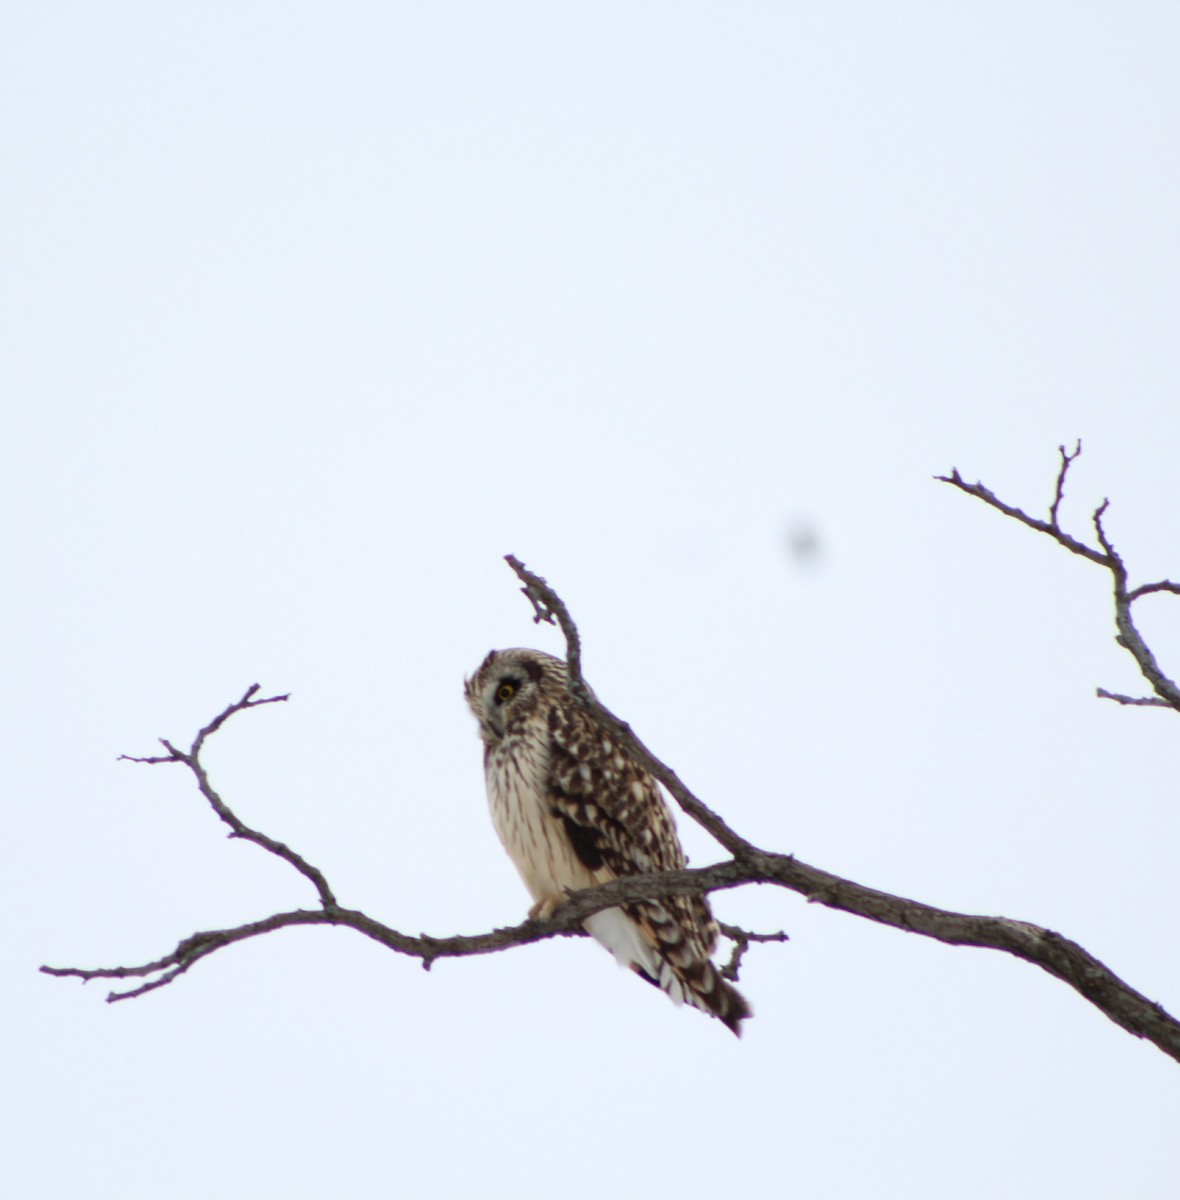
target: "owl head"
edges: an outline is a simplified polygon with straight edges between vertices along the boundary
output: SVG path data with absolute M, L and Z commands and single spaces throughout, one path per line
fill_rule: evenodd
M 506 732 L 537 713 L 544 703 L 560 699 L 564 692 L 566 670 L 564 661 L 543 652 L 524 647 L 490 651 L 473 677 L 465 681 L 465 697 L 479 724 L 481 736 L 489 745 L 502 738 Z

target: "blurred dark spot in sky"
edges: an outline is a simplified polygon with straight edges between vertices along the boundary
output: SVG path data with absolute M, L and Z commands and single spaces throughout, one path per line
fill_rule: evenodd
M 813 522 L 808 517 L 793 517 L 786 523 L 783 533 L 783 541 L 790 563 L 794 566 L 805 569 L 812 569 L 819 565 L 822 558 L 822 548 L 818 532 Z

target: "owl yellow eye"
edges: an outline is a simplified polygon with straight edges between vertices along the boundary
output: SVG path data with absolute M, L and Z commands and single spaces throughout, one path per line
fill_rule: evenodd
M 498 703 L 505 703 L 513 697 L 516 691 L 516 684 L 505 680 L 497 689 L 495 695 Z

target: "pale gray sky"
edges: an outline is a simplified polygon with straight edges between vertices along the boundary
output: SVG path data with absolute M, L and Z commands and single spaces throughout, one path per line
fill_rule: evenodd
M 3 553 L 5 882 L 3 1192 L 18 1198 L 145 1197 L 624 1196 L 930 1200 L 1172 1198 L 1180 1172 L 1180 1068 L 1038 970 L 1000 956 L 927 943 L 763 889 L 718 897 L 722 917 L 789 930 L 792 942 L 750 954 L 743 983 L 758 1012 L 743 1041 L 639 985 L 589 942 L 556 942 L 425 971 L 346 932 L 290 932 L 215 955 L 174 986 L 127 1005 L 35 972 L 39 963 L 102 965 L 153 959 L 185 935 L 316 901 L 301 879 L 253 847 L 229 841 L 180 770 L 116 763 L 166 737 L 184 739 L 255 679 L 293 702 L 239 718 L 209 746 L 209 769 L 239 814 L 321 865 L 343 901 L 409 932 L 474 932 L 521 919 L 529 901 L 487 821 L 478 741 L 460 686 L 491 646 L 561 644 L 537 627 L 500 556 L 513 551 L 558 586 L 583 627 L 586 673 L 604 699 L 746 836 L 858 881 L 946 907 L 1018 917 L 1061 929 L 1173 1012 L 1180 1010 L 1175 715 L 1104 705 L 1093 689 L 1142 687 L 1116 646 L 1103 573 L 930 479 L 955 465 L 1019 504 L 1048 506 L 1059 442 L 1086 439 L 1063 515 L 1079 535 L 1106 494 L 1110 528 L 1139 580 L 1180 573 L 1180 71 L 1180 10 L 1169 4 L 69 4 L 0 4 L 0 365 Z M 1180 612 L 1157 597 L 1141 613 L 1164 663 L 1180 672 Z M 797 528 L 813 529 L 819 553 L 800 562 L 787 545 Z M 684 829 L 695 862 L 711 855 L 705 835 Z

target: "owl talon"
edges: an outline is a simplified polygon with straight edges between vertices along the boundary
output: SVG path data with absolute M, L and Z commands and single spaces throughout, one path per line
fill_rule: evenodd
M 531 920 L 548 920 L 554 912 L 565 900 L 565 896 L 555 897 L 551 896 L 539 901 L 530 907 L 528 915 Z

